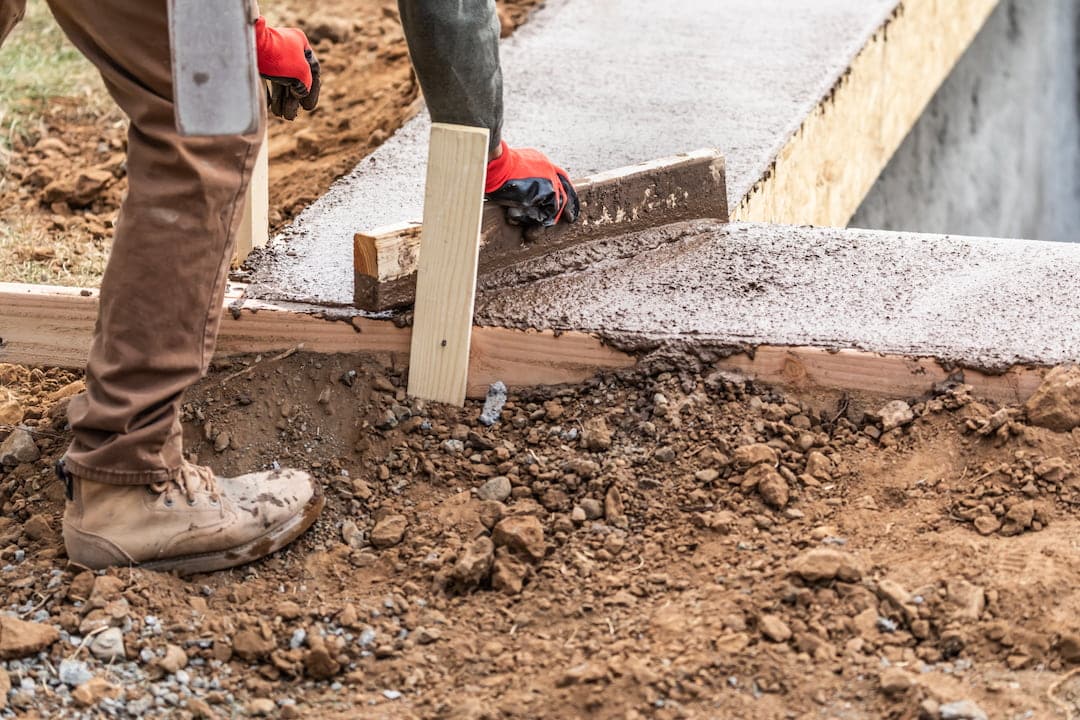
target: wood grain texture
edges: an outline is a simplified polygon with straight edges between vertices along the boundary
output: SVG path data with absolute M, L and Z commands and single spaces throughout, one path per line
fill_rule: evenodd
M 569 246 L 612 235 L 687 220 L 710 218 L 727 220 L 728 212 L 724 158 L 715 150 L 707 149 L 661 159 L 591 176 L 575 182 L 581 203 L 581 216 L 575 224 L 564 223 L 540 231 L 535 238 L 526 239 L 522 229 L 506 222 L 504 208 L 491 204 L 484 208 L 478 272 L 481 276 Z M 422 226 L 414 222 L 405 222 L 357 234 L 354 239 L 354 298 L 357 306 L 370 311 L 379 311 L 410 304 L 415 298 L 418 238 Z
M 265 131 L 245 197 L 245 206 L 236 239 L 236 248 L 234 254 L 234 264 L 239 265 L 245 261 L 253 249 L 266 247 L 269 239 L 269 198 L 268 137 Z
M 434 123 L 431 130 L 424 207 L 424 218 L 417 269 L 416 298 L 410 356 L 408 391 L 411 396 L 461 406 L 466 398 L 469 358 L 480 240 L 489 133 L 487 129 Z
M 770 169 L 733 208 L 731 221 L 845 227 L 899 146 L 1000 0 L 903 0 L 890 18 L 881 26 L 850 64 L 849 68 L 781 149 Z

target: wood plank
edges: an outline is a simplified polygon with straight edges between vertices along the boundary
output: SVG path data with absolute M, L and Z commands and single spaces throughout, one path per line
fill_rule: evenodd
M 234 265 L 241 265 L 254 249 L 266 247 L 269 239 L 269 173 L 268 162 L 269 144 L 268 133 L 264 131 L 263 139 L 255 163 L 245 198 L 245 206 L 236 239 L 236 248 L 234 252 Z
M 533 232 L 534 237 L 526 238 L 521 228 L 508 225 L 503 208 L 491 204 L 484 208 L 479 271 L 483 275 L 573 245 L 619 233 L 639 230 L 680 221 L 704 218 L 728 219 L 728 211 L 724 159 L 717 151 L 709 149 L 661 159 L 591 176 L 575 182 L 581 203 L 581 215 L 578 222 Z M 410 304 L 415 296 L 416 271 L 421 225 L 415 222 L 405 222 L 356 234 L 354 240 L 355 304 L 365 310 L 378 311 Z
M 471 334 L 478 265 L 489 134 L 488 129 L 435 123 L 431 129 L 424 207 L 424 219 L 417 270 L 416 302 L 411 343 L 408 393 L 414 397 L 462 406 L 466 396 Z

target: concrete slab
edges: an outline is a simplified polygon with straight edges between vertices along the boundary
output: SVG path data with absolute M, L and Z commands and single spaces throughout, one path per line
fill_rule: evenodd
M 622 350 L 641 350 L 668 343 L 709 347 L 800 346 L 853 349 L 900 356 L 934 357 L 967 367 L 996 370 L 1019 364 L 1051 365 L 1080 360 L 1080 285 L 1080 248 L 1077 244 L 833 229 L 698 222 L 631 235 L 556 254 L 517 271 L 494 277 L 478 301 L 477 323 L 594 333 Z
M 729 195 L 734 205 L 767 173 L 779 151 L 842 77 L 852 60 L 895 10 L 900 0 L 688 0 L 671 4 L 650 0 L 555 0 L 503 46 L 507 119 L 504 135 L 511 143 L 538 146 L 557 158 L 574 177 L 705 147 L 720 148 L 727 160 Z M 422 113 L 306 210 L 284 234 L 290 251 L 264 254 L 250 292 L 257 297 L 346 306 L 352 302 L 351 246 L 354 232 L 420 217 L 428 120 Z

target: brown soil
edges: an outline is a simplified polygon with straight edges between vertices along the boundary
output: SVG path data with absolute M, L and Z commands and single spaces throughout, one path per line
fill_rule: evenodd
M 120 709 L 143 711 L 161 694 L 161 712 L 250 713 L 336 717 L 902 718 L 979 717 L 941 712 L 950 703 L 970 699 L 992 718 L 1050 718 L 1080 711 L 1080 680 L 1067 672 L 1080 661 L 1080 464 L 1080 434 L 1053 433 L 976 401 L 962 385 L 912 403 L 914 422 L 886 432 L 864 412 L 884 402 L 798 398 L 712 374 L 664 368 L 601 377 L 583 387 L 513 393 L 497 426 L 481 426 L 477 402 L 459 410 L 406 400 L 401 376 L 358 358 L 295 355 L 284 360 L 254 359 L 220 366 L 191 393 L 183 411 L 190 450 L 226 474 L 281 464 L 309 469 L 324 482 L 329 505 L 315 528 L 284 553 L 242 569 L 187 579 L 124 568 L 95 576 L 67 566 L 59 532 L 63 490 L 49 470 L 68 440 L 59 411 L 78 383 L 72 373 L 0 366 L 0 378 L 23 409 L 43 456 L 0 474 L 0 564 L 7 589 L 2 608 L 68 633 L 39 656 L 7 663 L 13 702 L 48 716 L 70 701 L 49 668 L 74 655 L 114 686 Z M 127 657 L 108 665 L 75 648 L 96 622 L 121 628 Z M 179 646 L 188 660 L 182 683 L 163 657 L 169 644 Z M 39 678 L 33 698 L 18 689 L 24 677 Z M 403 540 L 385 528 L 404 524 Z
M 318 109 L 291 122 L 270 118 L 270 218 L 273 231 L 279 229 L 382 142 L 416 112 L 419 89 L 412 72 L 394 0 L 328 0 L 313 7 L 309 0 L 285 0 L 264 4 L 264 11 L 276 24 L 300 26 L 309 34 L 323 71 L 324 85 Z M 126 188 L 124 160 L 126 124 L 115 108 L 104 118 L 88 112 L 76 101 L 59 99 L 44 109 L 42 121 L 25 134 L 16 135 L 4 182 L 0 182 L 0 223 L 7 223 L 23 241 L 17 244 L 14 262 L 40 262 L 41 273 L 31 281 L 57 283 L 92 279 L 102 271 L 116 214 Z M 521 25 L 541 0 L 497 0 L 505 36 Z

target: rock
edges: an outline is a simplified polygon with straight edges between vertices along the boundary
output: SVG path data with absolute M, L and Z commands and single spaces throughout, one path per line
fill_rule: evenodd
M 805 472 L 816 479 L 823 481 L 830 481 L 833 470 L 833 462 L 820 451 L 812 451 L 807 454 L 807 458 Z
M 718 470 L 710 468 L 695 472 L 694 476 L 697 481 L 704 483 L 711 483 L 718 479 L 720 474 Z
M 104 662 L 123 661 L 126 657 L 123 634 L 118 627 L 110 627 L 93 638 L 89 646 L 90 651 L 95 657 Z
M 214 448 L 216 452 L 220 453 L 228 449 L 231 443 L 231 435 L 227 432 L 220 432 L 217 436 L 214 442 Z
M 40 458 L 40 452 L 34 441 L 32 435 L 24 428 L 17 426 L 0 445 L 0 465 L 9 466 L 14 466 L 25 463 L 33 462 Z
M 30 517 L 23 526 L 24 533 L 32 540 L 40 540 L 52 534 L 52 529 L 46 516 L 37 514 Z
M 71 687 L 76 687 L 85 683 L 92 679 L 93 675 L 85 662 L 72 659 L 66 659 L 60 662 L 58 670 L 58 677 L 61 682 Z
M 557 401 L 553 400 L 544 403 L 543 405 L 546 419 L 553 422 L 558 420 L 565 414 L 565 409 L 563 405 Z
M 114 698 L 118 696 L 120 689 L 102 677 L 95 677 L 77 687 L 71 693 L 73 698 L 79 706 L 88 707 L 95 706 L 107 698 Z
M 0 667 L 0 711 L 6 709 L 8 701 L 8 695 L 11 689 L 11 684 L 10 677 L 6 669 Z
M 1074 664 L 1080 664 L 1080 634 L 1074 633 L 1063 635 L 1058 644 L 1058 649 L 1062 657 L 1066 662 Z
M 904 694 L 912 687 L 913 683 L 912 677 L 906 672 L 899 668 L 894 667 L 886 669 L 882 672 L 879 679 L 882 692 L 890 696 L 896 696 Z
M 111 602 L 120 598 L 124 587 L 124 583 L 120 578 L 109 575 L 95 577 L 88 602 L 89 607 L 94 608 L 103 608 Z
M 1059 366 L 1048 373 L 1042 383 L 1024 405 L 1029 421 L 1034 425 L 1047 428 L 1057 432 L 1068 432 L 1080 426 L 1080 366 Z
M 50 625 L 27 621 L 4 615 L 0 615 L 0 660 L 6 660 L 17 659 L 33 655 L 49 647 L 59 639 L 60 634 L 58 629 Z
M 492 540 L 485 536 L 481 536 L 468 545 L 462 552 L 453 568 L 451 577 L 459 586 L 466 588 L 479 586 L 487 579 L 492 570 L 495 549 Z
M 496 476 L 487 481 L 477 489 L 477 497 L 483 501 L 494 501 L 501 502 L 509 498 L 512 491 L 511 481 L 506 476 Z
M 168 674 L 174 674 L 178 671 L 186 667 L 188 663 L 188 657 L 185 651 L 180 647 L 174 644 L 167 644 L 164 656 L 158 660 L 157 665 Z
M 524 554 L 534 561 L 539 561 L 543 559 L 546 553 L 546 546 L 544 542 L 544 531 L 539 521 L 535 516 L 525 515 L 506 518 L 499 522 L 494 529 L 492 538 L 496 547 L 507 547 L 510 551 Z
M 772 467 L 763 464 L 754 466 L 745 475 L 747 482 L 753 483 L 762 499 L 769 506 L 778 510 L 785 507 L 789 500 L 789 490 L 786 480 Z
M 625 510 L 621 495 L 615 486 L 611 486 L 607 491 L 604 502 L 604 516 L 608 523 L 617 527 L 624 527 L 628 524 L 625 514 Z
M 480 522 L 487 530 L 491 530 L 506 514 L 506 507 L 503 503 L 495 501 L 485 501 L 480 504 L 478 511 L 478 517 Z
M 324 40 L 335 44 L 347 41 L 352 33 L 352 22 L 344 18 L 329 15 L 322 13 L 316 13 L 304 23 L 304 30 L 309 42 L 313 46 Z
M 25 411 L 15 395 L 5 388 L 0 387 L 0 425 L 16 425 L 23 420 Z
M 359 477 L 352 480 L 352 490 L 354 495 L 361 500 L 368 500 L 373 496 L 373 492 L 367 482 Z
M 243 660 L 250 662 L 264 658 L 275 649 L 276 644 L 273 638 L 267 638 L 257 631 L 250 629 L 245 629 L 236 634 L 232 641 L 232 652 Z
M 49 393 L 47 397 L 50 402 L 54 402 L 77 395 L 85 391 L 85 380 L 76 380 L 54 391 Z
M 199 720 L 213 718 L 217 716 L 206 701 L 196 697 L 189 697 L 187 700 L 187 709 L 192 713 L 193 717 Z
M 306 676 L 318 680 L 332 677 L 340 672 L 341 666 L 337 661 L 333 659 L 323 643 L 317 643 L 315 647 L 306 653 L 303 660 Z
M 1016 535 L 1031 527 L 1035 516 L 1035 504 L 1029 500 L 1017 502 L 1010 507 L 1006 514 L 1001 530 L 1002 534 L 1009 536 Z
M 342 540 L 350 547 L 354 549 L 359 549 L 365 546 L 367 541 L 365 536 L 353 520 L 345 520 L 342 524 L 341 530 Z
M 402 541 L 408 524 L 406 517 L 402 515 L 389 515 L 376 523 L 371 532 L 370 541 L 376 548 L 383 549 L 397 545 Z
M 986 602 L 985 592 L 983 588 L 975 585 L 962 578 L 951 578 L 946 581 L 947 600 L 957 609 L 953 616 L 961 619 L 974 621 L 979 619 L 985 610 Z
M 1034 472 L 1039 478 L 1052 483 L 1059 483 L 1072 475 L 1072 469 L 1062 457 L 1054 457 L 1046 459 L 1035 467 Z
M 938 712 L 941 720 L 989 720 L 986 712 L 971 700 L 962 700 L 941 705 Z
M 911 423 L 914 419 L 914 414 L 909 404 L 901 400 L 896 400 L 888 403 L 877 411 L 874 415 L 874 419 L 881 423 L 883 431 L 887 432 L 891 430 Z
M 761 464 L 775 466 L 777 462 L 777 455 L 775 450 L 767 445 L 760 443 L 740 446 L 734 451 L 733 458 L 736 465 L 741 468 L 749 468 Z
M 254 716 L 270 716 L 276 713 L 277 707 L 273 700 L 266 698 L 257 698 L 249 702 L 247 708 L 248 714 Z
M 594 498 L 583 498 L 580 505 L 585 515 L 585 519 L 590 520 L 596 520 L 602 518 L 604 514 L 604 505 L 598 500 Z
M 582 445 L 587 449 L 595 452 L 608 450 L 611 446 L 612 442 L 612 435 L 603 417 L 595 417 L 588 420 L 583 424 L 582 441 Z
M 983 535 L 990 535 L 998 531 L 1001 527 L 1001 522 L 993 515 L 985 514 L 976 517 L 973 523 L 978 532 Z
M 778 616 L 770 614 L 765 614 L 758 620 L 759 628 L 764 636 L 770 640 L 777 643 L 784 643 L 792 637 L 792 631 Z
M 503 382 L 497 381 L 489 386 L 482 411 L 479 418 L 480 423 L 486 426 L 492 426 L 500 419 L 502 411 L 507 399 L 507 387 Z
M 518 594 L 522 591 L 525 580 L 529 572 L 528 566 L 520 559 L 503 548 L 499 548 L 494 562 L 491 583 L 494 590 L 509 594 Z
M 790 572 L 800 577 L 807 582 L 817 582 L 837 579 L 846 582 L 857 582 L 862 576 L 862 571 L 855 557 L 851 554 L 830 548 L 816 548 L 805 552 L 796 558 L 789 567 Z

